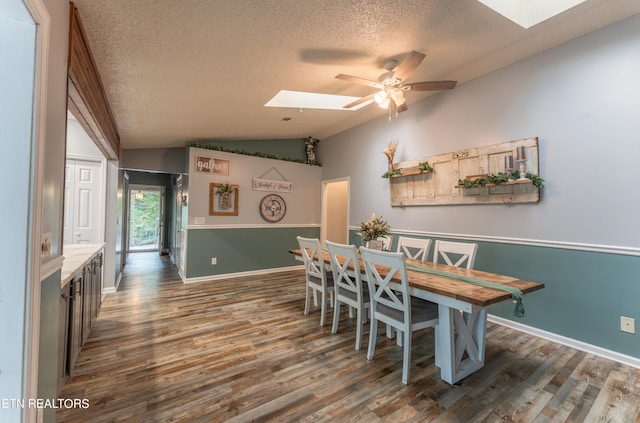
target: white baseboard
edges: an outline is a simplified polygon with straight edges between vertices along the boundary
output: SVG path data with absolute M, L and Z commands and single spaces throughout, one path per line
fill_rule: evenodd
M 263 269 L 252 271 L 240 272 L 216 275 L 205 276 L 201 277 L 191 278 L 185 278 L 183 274 L 180 271 L 180 275 L 184 283 L 194 283 L 212 281 L 218 280 L 260 275 L 273 273 L 283 271 L 295 270 L 300 269 L 304 269 L 304 265 L 295 265 L 286 267 Z
M 522 332 L 570 347 L 624 364 L 633 367 L 640 368 L 640 358 L 633 357 L 603 348 L 577 340 L 553 333 L 529 326 L 518 323 L 508 319 L 489 314 L 487 318 L 488 321 L 514 329 Z
M 123 272 L 120 272 L 117 277 L 115 281 L 115 286 L 113 287 L 103 288 L 102 292 L 104 293 L 102 294 L 112 293 L 116 293 L 119 286 L 120 282 L 122 278 Z

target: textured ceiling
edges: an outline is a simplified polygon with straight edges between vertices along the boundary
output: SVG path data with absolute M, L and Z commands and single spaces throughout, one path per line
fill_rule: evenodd
M 392 58 L 400 59 L 413 49 L 425 52 L 427 57 L 406 82 L 447 79 L 464 82 L 640 12 L 640 0 L 589 0 L 563 14 L 525 30 L 474 0 L 160 0 L 74 0 L 85 27 L 119 131 L 123 148 L 182 146 L 191 140 L 284 139 L 312 136 L 321 139 L 387 113 L 372 105 L 356 111 L 303 110 L 267 108 L 263 105 L 281 89 L 356 96 L 368 95 L 373 89 L 334 79 L 336 74 L 343 73 L 375 80 L 384 72 L 383 63 Z M 409 104 L 425 97 L 426 93 L 411 92 L 406 94 Z

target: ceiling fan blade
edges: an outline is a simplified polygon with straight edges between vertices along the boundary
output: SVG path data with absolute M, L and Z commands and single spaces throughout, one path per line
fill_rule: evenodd
M 348 104 L 342 107 L 345 109 L 349 109 L 368 101 L 372 100 L 375 94 L 376 93 L 374 93 L 367 96 L 363 97 Z
M 405 102 L 397 108 L 397 112 L 400 113 L 401 113 L 408 110 L 408 106 L 406 102 Z
M 382 85 L 374 81 L 372 81 L 362 78 L 354 76 L 342 74 L 339 74 L 334 77 L 348 82 L 353 82 L 359 84 L 368 86 L 380 89 L 382 89 Z
M 425 82 L 419 82 L 402 85 L 402 89 L 406 90 L 417 91 L 433 91 L 451 89 L 455 88 L 457 81 L 429 81 Z
M 416 69 L 425 58 L 426 54 L 418 51 L 414 50 L 397 66 L 394 72 L 394 77 L 402 81 L 408 78 L 411 73 Z

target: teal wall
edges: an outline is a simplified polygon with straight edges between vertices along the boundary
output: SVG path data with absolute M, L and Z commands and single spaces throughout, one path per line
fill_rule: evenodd
M 311 237 L 319 237 L 319 227 L 279 227 L 270 228 L 236 228 L 188 229 L 187 261 L 186 278 L 193 278 L 224 274 L 300 265 L 288 251 L 298 247 L 296 236 Z M 211 257 L 217 257 L 217 265 L 211 265 Z
M 43 399 L 57 399 L 58 363 L 59 308 L 61 291 L 60 287 L 61 275 L 59 270 L 41 282 L 40 329 L 38 372 L 38 398 Z M 44 422 L 55 422 L 55 409 L 47 407 L 44 411 Z
M 640 308 L 637 303 L 640 296 L 640 284 L 638 280 L 640 261 L 638 256 L 503 243 L 470 241 L 479 244 L 475 265 L 476 269 L 544 283 L 545 289 L 525 295 L 524 304 L 527 316 L 516 319 L 513 315 L 513 303 L 507 302 L 491 307 L 489 313 L 500 317 L 640 359 L 640 336 L 620 331 L 620 316 L 630 317 L 640 321 Z M 360 246 L 360 238 L 353 229 L 350 233 L 350 242 Z M 396 247 L 399 234 L 394 234 L 393 251 Z M 428 258 L 432 259 L 433 243 Z

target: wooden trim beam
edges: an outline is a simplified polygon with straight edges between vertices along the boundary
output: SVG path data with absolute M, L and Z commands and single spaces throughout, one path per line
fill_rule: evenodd
M 120 139 L 115 121 L 96 65 L 77 9 L 71 1 L 70 8 L 69 56 L 68 65 L 68 86 L 69 110 L 76 118 L 108 160 L 119 160 L 120 152 Z

